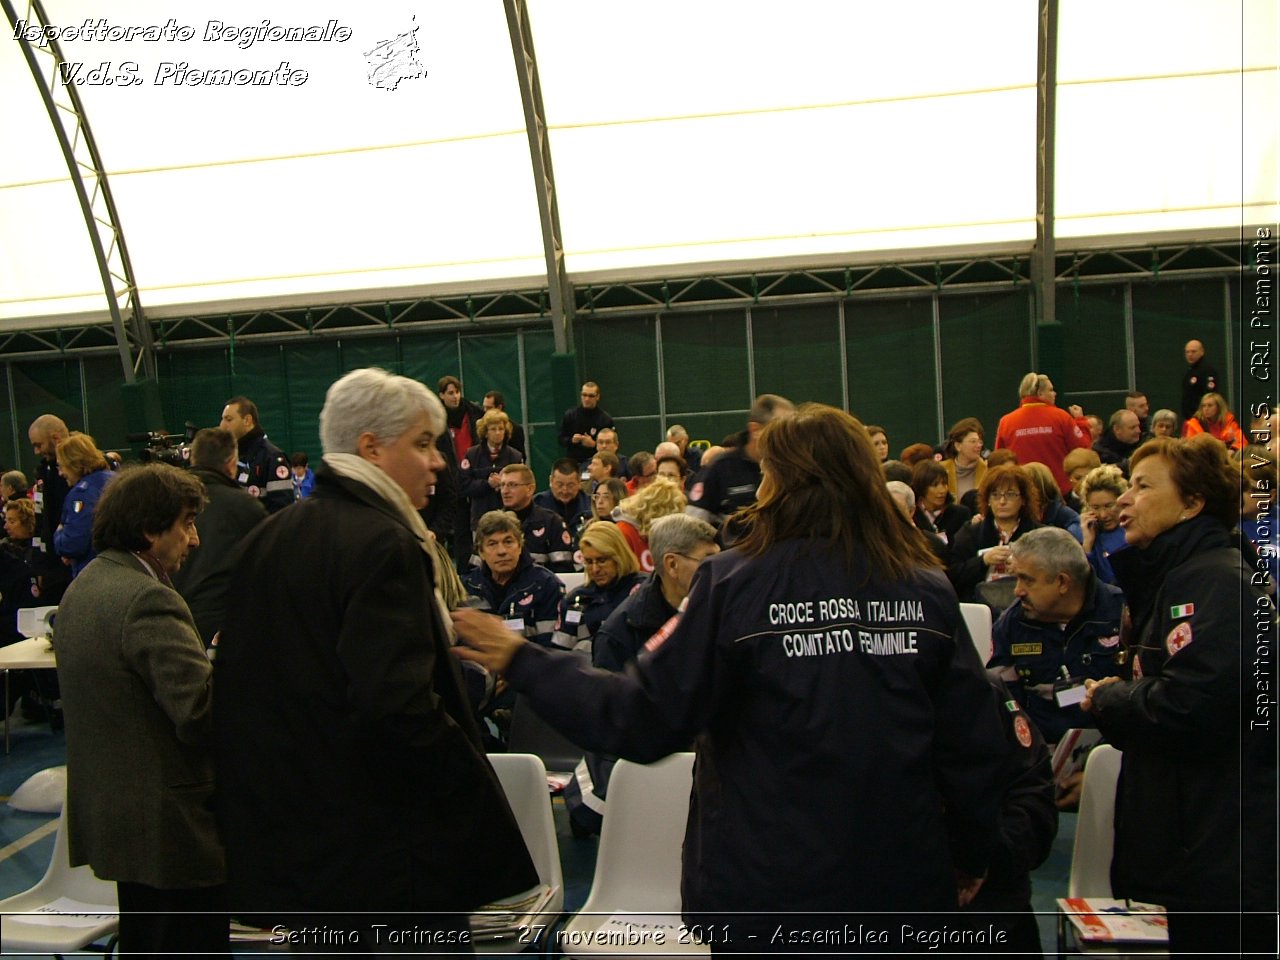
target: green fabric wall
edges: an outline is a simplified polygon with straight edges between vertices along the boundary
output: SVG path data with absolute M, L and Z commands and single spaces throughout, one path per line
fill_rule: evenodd
M 743 428 L 753 390 L 841 406 L 846 388 L 851 412 L 888 430 L 892 454 L 914 441 L 936 442 L 938 437 L 932 301 L 925 297 L 845 300 L 844 342 L 840 340 L 840 305 L 835 301 L 791 306 L 625 317 L 579 316 L 574 323 L 578 370 L 602 386 L 602 404 L 618 422 L 623 453 L 653 448 L 665 424 L 682 423 L 694 438 L 715 442 Z M 201 427 L 216 425 L 226 399 L 242 392 L 259 404 L 265 429 L 280 448 L 319 457 L 318 416 L 327 387 L 345 371 L 374 364 L 424 382 L 432 389 L 443 374 L 460 375 L 468 398 L 479 402 L 489 388 L 504 392 L 510 414 L 529 428 L 530 460 L 541 487 L 560 451 L 556 438 L 562 411 L 553 403 L 553 336 L 548 326 L 496 332 L 404 333 L 259 345 L 251 343 L 164 351 L 157 358 L 163 422 L 144 427 L 178 433 L 187 419 Z M 1122 403 L 1127 383 L 1123 284 L 1058 289 L 1058 326 L 1035 331 L 1040 353 L 1034 357 L 1027 289 L 981 294 L 941 294 L 938 301 L 944 429 L 961 416 L 979 416 L 992 443 L 998 418 L 1015 407 L 1018 381 L 1029 369 L 1053 370 L 1061 404 L 1077 402 L 1105 418 Z M 126 449 L 127 420 L 119 361 L 113 354 L 83 358 L 10 362 L 3 367 L 6 416 L 0 419 L 0 467 L 17 463 L 29 474 L 36 463 L 26 439 L 26 427 L 39 413 L 56 412 L 74 429 L 88 429 L 104 449 Z M 1228 366 L 1223 279 L 1133 284 L 1132 291 L 1137 386 L 1148 393 L 1153 408 L 1177 405 L 1184 341 L 1198 336 L 1225 378 Z M 1238 411 L 1244 375 L 1236 370 L 1232 407 Z M 1237 329 L 1234 345 L 1238 359 L 1246 340 Z M 842 384 L 841 350 L 848 371 Z

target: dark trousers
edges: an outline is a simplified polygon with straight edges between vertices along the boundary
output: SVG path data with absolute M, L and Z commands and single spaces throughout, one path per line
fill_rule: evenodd
M 120 915 L 119 928 L 119 954 L 178 956 L 192 954 L 229 956 L 229 923 L 225 886 L 171 890 L 160 889 L 137 883 L 117 882 Z

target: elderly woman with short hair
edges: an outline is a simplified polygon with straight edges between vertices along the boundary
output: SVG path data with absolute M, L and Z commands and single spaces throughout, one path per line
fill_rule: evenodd
M 376 942 L 377 927 L 413 912 L 415 928 L 454 944 L 465 943 L 469 911 L 533 887 L 538 878 L 484 748 L 459 671 L 448 652 L 454 636 L 438 585 L 443 562 L 419 513 L 445 463 L 435 441 L 447 428 L 443 404 L 417 381 L 371 368 L 351 372 L 329 386 L 318 429 L 324 452 L 313 495 L 269 517 L 247 536 L 235 571 L 216 660 L 219 799 L 232 908 L 300 929 L 340 917 L 363 945 Z
M 1274 953 L 1276 761 L 1274 724 L 1255 708 L 1257 654 L 1252 636 L 1275 638 L 1275 608 L 1254 582 L 1232 533 L 1240 515 L 1240 474 L 1222 444 L 1204 435 L 1186 439 L 1158 438 L 1140 446 L 1131 459 L 1130 487 L 1119 499 L 1119 521 L 1130 547 L 1111 559 L 1133 623 L 1122 639 L 1127 659 L 1122 679 L 1088 680 L 1082 708 L 1091 712 L 1107 741 L 1123 751 L 1115 818 L 1115 847 L 1111 867 L 1113 895 L 1167 907 L 1171 953 Z
M 1179 437 L 1178 416 L 1174 411 L 1166 408 L 1155 411 L 1150 420 L 1150 430 L 1153 437 Z

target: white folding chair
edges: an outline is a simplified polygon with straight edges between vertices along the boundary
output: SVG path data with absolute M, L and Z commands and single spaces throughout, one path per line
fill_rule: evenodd
M 576 588 L 582 585 L 585 579 L 585 572 L 560 572 L 556 574 L 564 586 L 566 594 Z
M 709 947 L 694 943 L 680 944 L 681 922 L 681 854 L 692 786 L 693 753 L 677 753 L 648 766 L 619 760 L 612 773 L 591 891 L 582 908 L 561 931 L 558 945 L 567 956 L 592 957 L 606 955 L 709 955 Z M 664 939 L 657 946 L 654 937 L 660 931 Z
M 992 629 L 992 612 L 990 607 L 984 604 L 967 603 L 961 602 L 960 606 L 961 612 L 967 626 L 975 648 L 983 665 L 988 662 L 993 652 Z
M 540 759 L 534 755 L 509 753 L 488 755 L 510 805 L 538 873 L 540 884 L 550 893 L 535 915 L 521 919 L 518 925 L 534 928 L 541 927 L 548 935 L 563 909 L 564 889 L 561 865 L 545 766 Z M 515 937 L 517 931 L 511 930 L 499 938 L 478 941 L 473 946 L 478 953 L 510 953 L 521 948 Z
M 111 954 L 119 927 L 116 883 L 98 879 L 88 866 L 70 868 L 64 806 L 59 821 L 52 858 L 43 878 L 33 887 L 0 902 L 0 948 L 5 953 L 28 953 L 59 954 L 79 950 L 109 937 L 103 956 Z M 37 914 L 56 904 L 63 916 L 49 912 Z M 83 916 L 70 913 L 84 904 Z M 38 919 L 51 922 L 32 922 Z
M 1113 746 L 1099 743 L 1090 753 L 1086 761 L 1077 821 L 1067 893 L 1067 898 L 1112 898 L 1110 871 L 1114 847 L 1114 818 L 1117 786 L 1123 754 Z M 1161 947 L 1137 946 L 1133 944 L 1089 944 L 1081 942 L 1072 947 L 1072 953 L 1162 955 L 1167 952 Z M 1067 933 L 1072 924 L 1059 906 L 1057 921 L 1057 943 L 1059 956 L 1063 956 L 1067 946 Z
M 1068 897 L 1098 897 L 1109 898 L 1112 894 L 1110 872 L 1114 843 L 1114 815 L 1117 783 L 1123 754 L 1110 744 L 1099 744 L 1090 753 L 1086 761 L 1068 884 Z

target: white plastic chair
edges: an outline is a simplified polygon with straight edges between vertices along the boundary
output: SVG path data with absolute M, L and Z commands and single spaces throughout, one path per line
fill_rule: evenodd
M 983 665 L 987 664 L 993 652 L 992 627 L 992 609 L 984 604 L 967 603 L 961 602 L 960 608 L 976 650 Z
M 694 753 L 677 753 L 648 766 L 619 760 L 611 776 L 592 888 L 583 908 L 562 929 L 558 945 L 567 956 L 638 955 L 710 955 L 709 946 L 679 943 L 681 927 L 681 855 L 691 793 Z M 638 943 L 609 943 L 608 934 L 624 934 L 633 932 Z M 663 944 L 656 946 L 652 935 L 663 932 Z
M 1123 754 L 1110 744 L 1099 744 L 1090 753 L 1086 761 L 1077 821 L 1067 893 L 1068 898 L 1093 898 L 1110 899 L 1112 895 L 1110 871 L 1114 847 L 1114 818 L 1117 787 Z M 1165 955 L 1167 951 L 1159 945 L 1138 947 L 1133 944 L 1096 944 L 1079 942 L 1072 947 L 1072 953 L 1091 954 Z M 1067 945 L 1067 934 L 1072 925 L 1059 905 L 1057 939 L 1058 955 L 1064 955 Z
M 585 579 L 585 572 L 560 572 L 555 575 L 563 582 L 566 594 L 570 591 L 582 585 Z
M 28 953 L 59 954 L 78 950 L 109 937 L 103 956 L 111 954 L 119 927 L 116 883 L 98 879 L 88 866 L 70 868 L 64 806 L 58 825 L 52 858 L 43 878 L 33 887 L 0 902 L 0 948 L 5 953 Z M 91 914 L 116 914 L 91 924 L 79 926 L 36 924 L 20 914 L 30 914 L 62 898 L 79 903 L 92 905 Z
M 1087 757 L 1077 820 L 1067 897 L 1095 897 L 1110 898 L 1112 894 L 1110 872 L 1114 843 L 1114 815 L 1117 783 L 1123 756 L 1119 750 L 1109 744 L 1098 744 Z
M 527 926 L 544 925 L 543 929 L 549 932 L 563 910 L 564 888 L 561 865 L 545 766 L 540 759 L 532 754 L 488 754 L 506 796 L 537 871 L 540 883 L 550 889 L 550 897 L 535 918 L 521 922 Z M 477 953 L 509 953 L 519 949 L 513 933 L 503 938 L 476 942 L 474 947 Z

